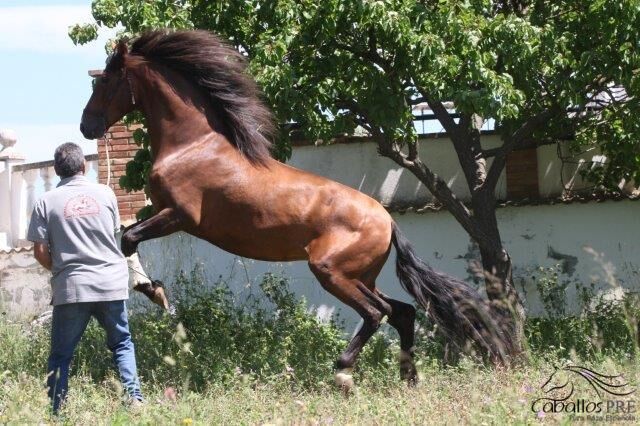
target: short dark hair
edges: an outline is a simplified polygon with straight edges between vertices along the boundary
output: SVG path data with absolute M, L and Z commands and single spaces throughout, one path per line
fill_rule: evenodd
M 54 156 L 54 168 L 57 175 L 62 178 L 70 177 L 84 171 L 84 155 L 79 145 L 69 142 L 61 145 L 56 148 Z

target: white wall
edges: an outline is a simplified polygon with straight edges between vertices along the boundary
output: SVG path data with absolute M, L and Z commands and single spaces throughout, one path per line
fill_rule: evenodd
M 513 258 L 515 280 L 524 290 L 525 304 L 533 315 L 542 314 L 542 309 L 532 277 L 537 266 L 551 266 L 562 261 L 551 257 L 569 256 L 569 264 L 576 262 L 559 280 L 569 283 L 567 296 L 572 306 L 576 308 L 575 282 L 587 285 L 593 281 L 601 284 L 603 291 L 602 268 L 582 247 L 591 245 L 616 267 L 619 282 L 627 288 L 640 290 L 640 229 L 637 218 L 640 211 L 640 202 L 630 201 L 610 202 L 544 206 L 506 207 L 497 210 L 502 237 Z M 305 262 L 283 263 L 268 263 L 239 258 L 226 253 L 207 243 L 183 233 L 144 243 L 140 247 L 142 260 L 152 277 L 171 283 L 181 269 L 188 272 L 201 263 L 211 283 L 221 279 L 229 281 L 235 292 L 241 295 L 260 294 L 257 284 L 265 272 L 276 272 L 291 278 L 291 289 L 304 296 L 324 314 L 330 314 L 338 306 L 352 326 L 356 320 L 355 315 L 322 289 L 308 269 Z M 291 164 L 334 179 L 359 189 L 387 203 L 401 203 L 430 200 L 429 194 L 411 173 L 378 156 L 373 143 L 333 144 L 327 147 L 298 147 L 294 149 Z M 448 212 L 393 214 L 402 230 L 414 244 L 419 254 L 434 267 L 471 282 L 468 261 L 478 256 L 467 235 Z M 0 307 L 18 314 L 31 315 L 48 307 L 48 273 L 37 267 L 30 252 L 5 254 L 0 252 Z M 421 143 L 421 157 L 459 193 L 468 193 L 451 144 L 447 139 L 432 139 Z M 559 176 L 560 162 L 555 160 L 555 145 L 538 149 L 539 174 L 541 194 L 547 196 L 558 195 L 561 191 Z M 394 252 L 378 280 L 379 286 L 390 295 L 409 302 L 409 297 L 402 291 L 394 272 Z M 506 184 L 503 176 L 498 185 L 498 198 L 505 198 Z M 495 136 L 483 137 L 483 146 L 489 147 L 498 143 Z
M 594 155 L 598 155 L 598 151 L 592 150 L 583 153 L 573 158 L 569 152 L 567 143 L 563 143 L 559 146 L 555 144 L 542 146 L 537 149 L 539 193 L 542 198 L 557 196 L 561 194 L 565 186 L 572 189 L 583 189 L 592 185 L 588 182 L 584 181 L 581 177 L 579 172 L 588 166 Z M 585 162 L 580 165 L 581 160 Z
M 588 246 L 604 254 L 604 258 L 614 266 L 619 283 L 628 289 L 640 291 L 640 263 L 637 258 L 640 251 L 640 227 L 634 225 L 640 212 L 640 202 L 630 201 L 544 206 L 510 207 L 498 209 L 498 217 L 503 239 L 512 257 L 514 265 L 514 278 L 525 300 L 525 304 L 532 315 L 539 315 L 543 312 L 533 276 L 541 276 L 536 267 L 562 264 L 567 272 L 560 276 L 560 282 L 568 282 L 567 301 L 574 311 L 579 307 L 576 297 L 576 283 L 588 286 L 593 282 L 599 292 L 611 290 L 603 277 L 603 267 L 583 248 Z M 200 263 L 210 281 L 222 279 L 230 283 L 233 290 L 242 297 L 252 293 L 261 294 L 257 285 L 265 272 L 275 272 L 291 278 L 291 288 L 325 313 L 330 313 L 337 307 L 341 307 L 352 325 L 356 319 L 354 313 L 324 291 L 308 269 L 305 262 L 267 263 L 233 256 L 203 241 L 182 233 L 161 239 L 142 243 L 140 250 L 142 261 L 150 275 L 170 283 L 180 270 L 189 271 Z M 465 232 L 446 211 L 436 213 L 393 215 L 402 231 L 411 240 L 420 256 L 435 268 L 472 282 L 472 274 L 469 270 L 469 260 L 477 258 L 477 253 Z M 409 302 L 409 296 L 401 289 L 394 270 L 395 253 L 392 253 L 378 280 L 378 284 L 386 294 Z M 560 256 L 569 256 L 568 264 Z
M 351 186 L 379 200 L 384 204 L 415 202 L 427 202 L 433 199 L 430 193 L 415 177 L 411 172 L 397 165 L 387 158 L 378 155 L 375 144 L 370 142 L 336 144 L 328 146 L 307 146 L 295 148 L 289 164 L 321 175 Z M 448 138 L 424 139 L 420 144 L 420 156 L 423 162 L 444 179 L 458 196 L 463 199 L 469 198 L 469 191 L 452 145 Z M 497 185 L 497 198 L 506 198 L 506 181 L 503 173 Z M 497 136 L 483 136 L 482 144 L 485 149 L 495 146 L 499 143 Z
M 49 308 L 50 299 L 49 272 L 39 266 L 33 256 L 32 250 L 22 249 L 23 250 L 8 252 L 0 251 L 0 315 L 4 315 L 11 320 L 17 320 L 32 319 Z
M 551 266 L 562 261 L 562 255 L 574 256 L 577 262 L 573 271 L 561 277 L 561 281 L 570 281 L 567 295 L 571 304 L 576 307 L 574 283 L 589 284 L 599 268 L 582 248 L 589 245 L 602 252 L 616 267 L 621 284 L 634 288 L 640 286 L 638 275 L 639 260 L 633 256 L 640 251 L 640 229 L 636 226 L 640 203 L 624 201 L 616 202 L 499 208 L 497 213 L 503 239 L 513 258 L 515 280 L 523 286 L 530 312 L 535 315 L 543 313 L 532 276 L 537 266 Z M 292 288 L 326 313 L 341 305 L 330 295 L 323 290 L 309 271 L 305 262 L 283 263 L 268 263 L 238 258 L 184 233 L 141 244 L 142 260 L 151 275 L 170 283 L 180 270 L 189 271 L 201 263 L 210 281 L 228 280 L 237 293 L 261 292 L 256 285 L 265 272 L 282 273 L 292 279 Z M 388 204 L 431 200 L 430 195 L 411 173 L 377 154 L 374 144 L 365 142 L 316 147 L 312 146 L 295 148 L 290 164 L 334 179 L 356 188 Z M 419 254 L 434 267 L 470 281 L 469 260 L 478 258 L 468 236 L 447 211 L 436 213 L 393 215 L 402 230 L 415 245 Z M 451 143 L 446 139 L 433 139 L 421 143 L 421 155 L 425 162 L 444 177 L 457 193 L 468 194 Z M 553 146 L 539 149 L 539 162 L 551 163 L 548 170 L 540 166 L 541 187 L 549 196 L 561 193 L 559 177 L 560 163 L 552 161 Z M 394 272 L 393 262 L 389 260 L 377 283 L 390 295 L 409 300 L 400 287 Z M 498 198 L 505 198 L 506 184 L 504 174 L 498 185 Z M 491 136 L 482 140 L 485 147 L 496 145 L 497 137 Z M 344 313 L 353 321 L 355 317 L 347 307 Z M 552 255 L 561 259 L 549 258 L 550 248 Z

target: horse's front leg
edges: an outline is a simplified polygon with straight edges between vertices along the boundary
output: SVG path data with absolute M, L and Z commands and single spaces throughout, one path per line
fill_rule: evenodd
M 136 252 L 139 243 L 148 240 L 168 235 L 181 230 L 183 226 L 183 222 L 175 208 L 165 208 L 155 215 L 125 230 L 121 239 L 121 249 L 124 255 L 128 257 Z
M 133 253 L 131 256 L 127 257 L 127 263 L 130 271 L 129 276 L 129 284 L 130 288 L 143 294 L 153 302 L 166 310 L 170 309 L 169 303 L 163 288 L 163 282 L 156 280 L 152 280 L 147 274 L 140 261 L 137 253 Z

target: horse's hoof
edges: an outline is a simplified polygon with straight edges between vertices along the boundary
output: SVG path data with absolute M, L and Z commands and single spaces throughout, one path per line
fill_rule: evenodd
M 163 288 L 161 286 L 157 285 L 155 281 L 153 283 L 154 292 L 152 300 L 153 302 L 163 308 L 164 310 L 169 311 L 170 307 L 169 303 Z
M 147 297 L 153 301 L 153 299 L 155 292 L 151 283 L 147 282 L 143 282 L 145 283 L 137 283 L 132 289 L 143 294 Z
M 401 351 L 399 359 L 400 363 L 400 371 L 401 379 L 407 381 L 408 386 L 412 387 L 416 385 L 418 381 L 418 376 L 413 357 L 410 353 L 405 351 Z
M 152 282 L 138 283 L 132 289 L 142 293 L 153 302 L 168 312 L 170 309 L 170 305 L 167 298 L 163 288 L 160 286 L 161 282 L 155 280 Z
M 352 374 L 353 368 L 346 368 L 338 371 L 335 376 L 335 381 L 336 385 L 340 388 L 345 395 L 350 394 L 355 388 Z

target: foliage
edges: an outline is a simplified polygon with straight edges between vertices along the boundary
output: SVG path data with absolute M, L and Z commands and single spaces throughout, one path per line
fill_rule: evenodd
M 560 263 L 550 267 L 537 267 L 540 274 L 537 278 L 534 276 L 536 287 L 539 293 L 545 308 L 547 314 L 552 317 L 557 318 L 565 316 L 566 298 L 565 299 L 566 290 L 570 283 L 568 280 L 560 282 L 561 267 Z
M 144 190 L 148 199 L 149 195 L 147 182 L 152 166 L 152 155 L 150 147 L 150 140 L 147 132 L 145 128 L 145 117 L 138 111 L 134 111 L 124 117 L 123 122 L 128 126 L 137 126 L 133 132 L 133 140 L 139 148 L 133 159 L 127 162 L 125 172 L 119 179 L 119 186 L 128 192 Z M 153 213 L 153 205 L 148 205 L 140 209 L 136 214 L 137 220 L 143 220 L 149 218 Z
M 303 299 L 299 301 L 289 289 L 287 279 L 269 274 L 265 275 L 260 285 L 261 292 L 240 303 L 224 282 L 208 283 L 201 270 L 197 269 L 188 274 L 181 273 L 168 289 L 176 308 L 176 316 L 168 316 L 157 310 L 139 310 L 134 303 L 130 317 L 130 325 L 136 347 L 138 366 L 146 386 L 170 386 L 202 392 L 212 386 L 231 386 L 235 383 L 272 383 L 300 390 L 317 390 L 330 384 L 335 361 L 348 342 L 338 320 L 325 323 L 319 321 Z M 606 358 L 625 359 L 638 352 L 638 324 L 640 320 L 640 302 L 636 296 L 628 294 L 621 300 L 610 300 L 591 292 L 585 293 L 584 308 L 580 314 L 571 316 L 557 315 L 528 319 L 525 329 L 531 359 L 577 355 L 583 360 L 597 362 Z M 49 339 L 48 326 L 23 326 L 4 322 L 0 328 L 0 343 L 6 356 L 0 357 L 0 371 L 20 372 L 36 376 L 42 375 L 48 352 Z M 397 381 L 397 355 L 399 348 L 397 334 L 387 325 L 365 347 L 356 368 L 357 380 L 378 386 L 386 386 Z M 72 375 L 89 376 L 98 381 L 107 380 L 114 374 L 110 352 L 106 349 L 104 331 L 92 320 L 78 348 L 72 370 Z M 446 343 L 423 312 L 419 310 L 416 327 L 416 354 L 419 366 L 430 368 L 460 365 L 460 359 L 447 354 Z M 563 296 L 551 305 L 565 313 L 565 301 Z
M 623 359 L 638 353 L 638 324 L 640 320 L 640 302 L 636 296 L 629 295 L 621 301 L 615 301 L 596 298 L 593 306 L 576 316 L 549 317 L 533 318 L 529 319 L 526 327 L 527 339 L 532 351 L 539 354 L 550 353 L 566 357 L 573 353 L 577 353 L 581 358 L 590 359 L 603 359 L 607 356 Z
M 529 319 L 526 328 L 530 352 L 529 362 L 510 369 L 489 369 L 464 358 L 453 365 L 443 365 L 441 361 L 445 343 L 437 335 L 423 313 L 419 315 L 417 347 L 418 366 L 421 381 L 416 389 L 408 389 L 397 377 L 397 339 L 395 334 L 378 334 L 366 346 L 357 367 L 358 392 L 350 398 L 343 398 L 332 384 L 333 362 L 347 342 L 337 323 L 320 324 L 303 300 L 297 300 L 288 288 L 287 279 L 267 274 L 260 286 L 263 292 L 240 305 L 223 282 L 209 286 L 200 270 L 181 275 L 171 288 L 178 314 L 173 318 L 156 311 L 134 311 L 130 316 L 143 388 L 149 404 L 139 412 L 127 412 L 121 406 L 121 390 L 101 331 L 93 322 L 83 338 L 75 357 L 69 401 L 63 412 L 65 423 L 84 424 L 96 418 L 109 419 L 112 424 L 183 424 L 276 423 L 367 423 L 374 419 L 382 423 L 433 423 L 434 419 L 450 419 L 455 422 L 528 423 L 536 419 L 529 406 L 537 396 L 536 390 L 557 366 L 570 361 L 631 378 L 637 370 L 637 322 L 640 317 L 640 305 L 635 297 L 626 297 L 622 303 L 595 298 L 588 301 L 589 310 L 578 316 Z M 0 347 L 4 348 L 0 362 L 0 423 L 41 423 L 48 420 L 47 399 L 43 389 L 45 361 L 48 349 L 48 327 L 13 324 L 3 321 L 0 325 Z
M 501 0 L 488 0 L 423 2 L 418 0 L 368 1 L 334 0 L 320 2 L 283 0 L 265 2 L 256 0 L 164 1 L 94 0 L 92 7 L 95 23 L 74 26 L 69 34 L 76 43 L 83 43 L 95 36 L 95 26 L 122 27 L 125 38 L 149 28 L 203 28 L 222 35 L 248 55 L 251 70 L 281 123 L 297 123 L 308 138 L 330 140 L 337 135 L 353 132 L 356 125 L 364 126 L 372 135 L 383 134 L 387 144 L 410 145 L 417 141 L 412 121 L 412 104 L 425 100 L 434 105 L 441 101 L 453 101 L 458 112 L 496 119 L 496 128 L 506 142 L 514 138 L 516 130 L 528 123 L 533 127 L 530 135 L 542 140 L 575 135 L 575 146 L 591 145 L 595 140 L 609 157 L 607 167 L 595 171 L 591 176 L 612 187 L 622 178 L 640 177 L 639 129 L 635 116 L 639 114 L 640 64 L 637 42 L 640 37 L 640 3 L 636 0 L 615 2 L 577 0 L 508 2 Z M 278 147 L 279 157 L 286 158 L 290 153 L 288 138 L 291 126 L 285 126 Z M 612 86 L 623 87 L 629 97 L 610 96 Z M 594 101 L 602 111 L 596 114 L 582 114 Z M 567 108 L 578 112 L 568 115 Z
M 26 327 L 22 325 L 9 323 L 3 319 L 0 323 L 0 339 L 3 356 L 0 357 L 0 371 L 27 372 L 31 374 L 38 375 L 46 368 L 46 361 L 49 351 L 49 330 L 42 327 Z
M 225 283 L 209 286 L 198 269 L 189 275 L 181 274 L 173 286 L 171 297 L 175 304 L 177 314 L 173 317 L 157 312 L 132 314 L 130 323 L 140 368 L 146 381 L 191 387 L 200 390 L 210 383 L 231 383 L 237 380 L 267 380 L 280 377 L 297 386 L 311 387 L 323 378 L 329 377 L 336 358 L 346 343 L 341 330 L 334 321 L 323 325 L 302 301 L 298 301 L 288 289 L 286 280 L 266 275 L 260 286 L 266 299 L 255 298 L 245 303 L 236 302 Z M 112 367 L 104 347 L 103 331 L 94 323 L 86 333 L 78 350 L 78 359 L 92 361 L 88 364 L 80 361 L 79 369 L 103 379 Z M 96 363 L 96 358 L 104 361 Z
M 359 382 L 358 392 L 347 399 L 328 386 L 317 392 L 300 392 L 275 384 L 238 383 L 225 387 L 213 386 L 205 392 L 172 392 L 171 388 L 144 386 L 148 404 L 138 410 L 125 410 L 110 382 L 95 382 L 85 376 L 76 376 L 72 380 L 68 402 L 59 418 L 51 418 L 46 409 L 47 402 L 38 377 L 21 375 L 13 371 L 0 376 L 0 424 L 68 424 L 153 425 L 158 424 L 189 425 L 336 424 L 534 424 L 539 423 L 568 424 L 576 421 L 572 413 L 549 414 L 542 420 L 531 408 L 531 403 L 539 396 L 539 388 L 549 377 L 556 365 L 561 365 L 567 360 L 551 357 L 513 369 L 490 370 L 472 364 L 449 368 L 431 367 L 421 368 L 422 382 L 415 388 L 408 388 L 398 380 L 383 386 Z M 598 372 L 621 374 L 632 381 L 637 373 L 638 363 L 606 360 L 587 364 Z

